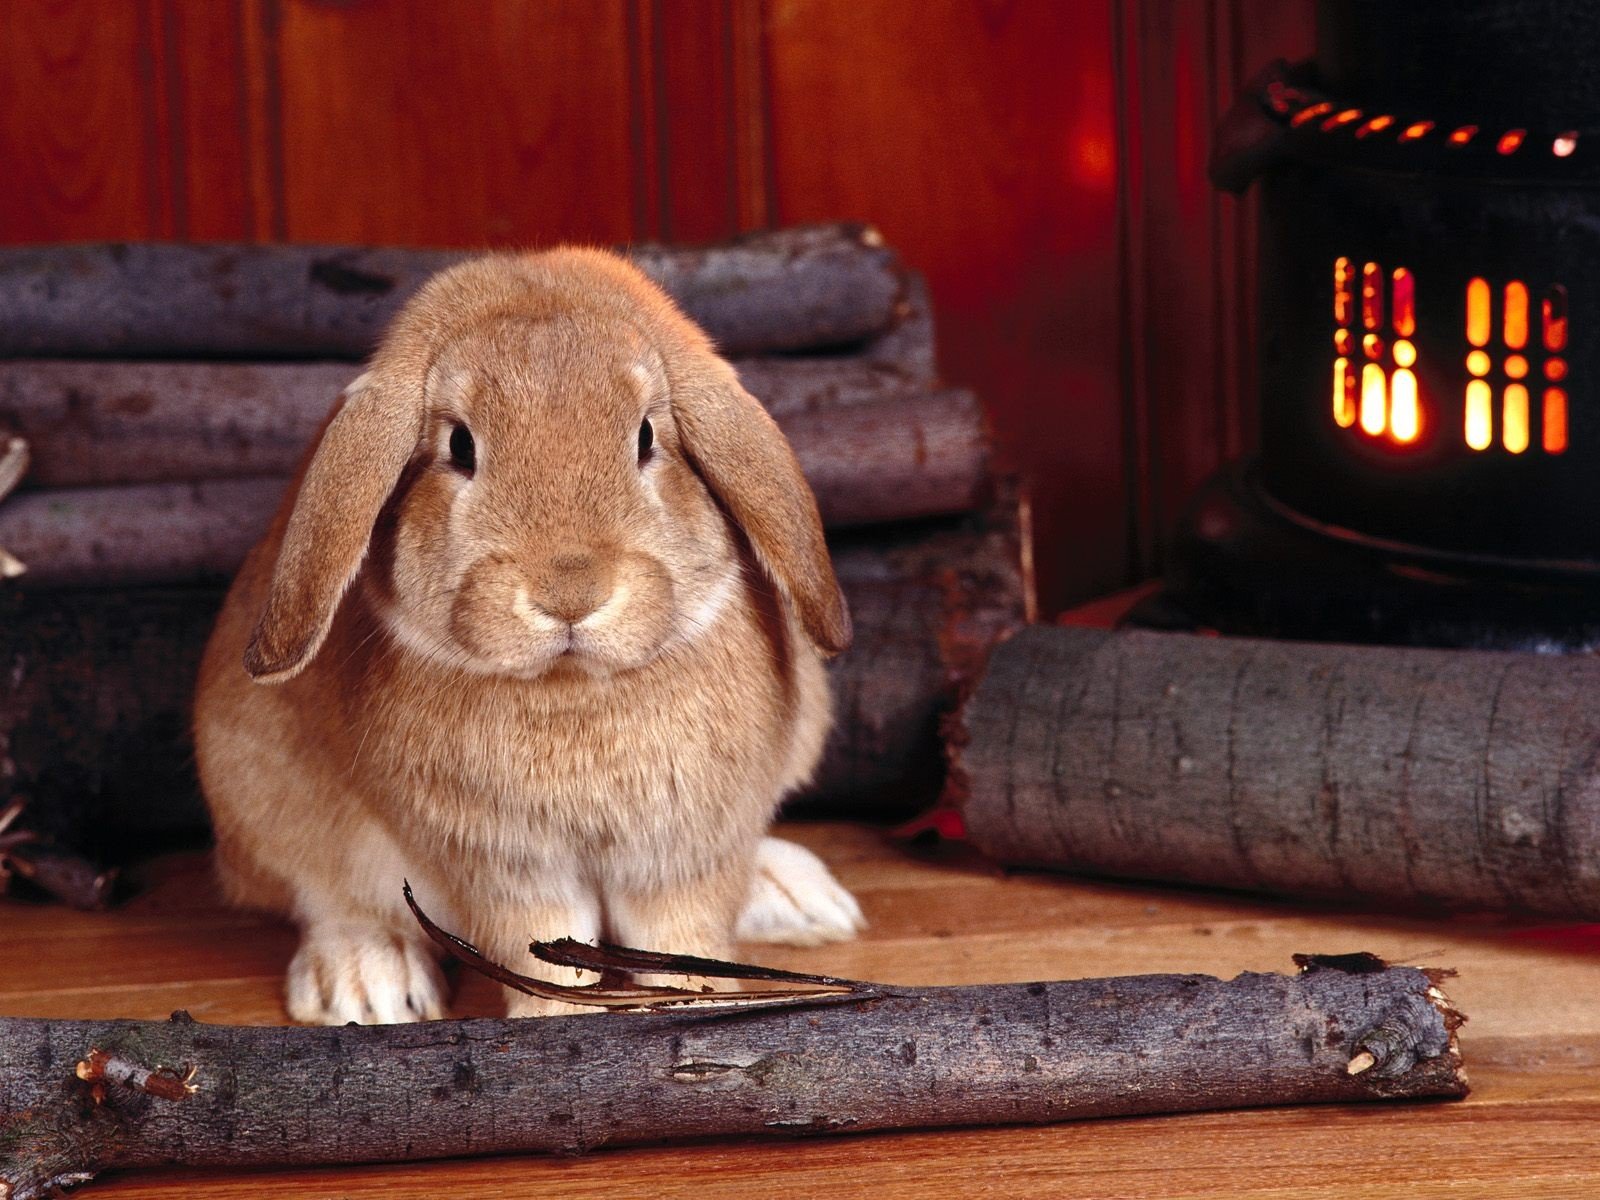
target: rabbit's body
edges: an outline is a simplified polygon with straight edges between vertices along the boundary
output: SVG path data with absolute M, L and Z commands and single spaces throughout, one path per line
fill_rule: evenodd
M 808 491 L 796 509 L 792 455 L 747 398 L 691 325 L 630 268 L 592 251 L 490 260 L 447 273 L 414 301 L 341 410 L 231 591 L 203 663 L 195 719 L 200 770 L 215 821 L 223 882 L 234 901 L 291 915 L 304 933 L 289 979 L 290 1012 L 300 1020 L 401 1020 L 440 1014 L 438 974 L 400 898 L 400 879 L 410 878 L 422 902 L 512 968 L 570 982 L 578 977 L 532 961 L 528 941 L 568 936 L 725 958 L 757 864 L 788 861 L 763 835 L 781 796 L 810 777 L 828 727 L 828 692 L 820 655 L 849 637 Z M 719 440 L 753 461 L 712 464 Z M 513 1012 L 552 1012 L 553 1005 L 516 998 Z

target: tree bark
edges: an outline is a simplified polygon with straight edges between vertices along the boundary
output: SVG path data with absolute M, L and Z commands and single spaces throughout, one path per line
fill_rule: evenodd
M 1428 973 L 1359 956 L 1306 960 L 1300 975 L 1244 974 L 1230 981 L 1188 974 L 954 988 L 882 989 L 855 1003 L 738 1012 L 672 1012 L 313 1029 L 209 1027 L 178 1016 L 168 1023 L 0 1020 L 0 1175 L 14 1200 L 33 1200 L 54 1186 L 118 1167 L 290 1165 L 408 1160 L 512 1152 L 567 1153 L 664 1140 L 752 1134 L 810 1134 L 980 1124 L 1011 1124 L 1263 1105 L 1466 1094 L 1454 1030 L 1460 1019 Z
M 1034 627 L 994 651 L 986 676 L 960 715 L 952 752 L 952 786 L 974 843 L 1001 862 L 1294 894 L 1368 897 L 1398 905 L 1529 911 L 1600 920 L 1600 662 L 1591 657 L 1383 648 Z
M 46 490 L 14 495 L 0 509 L 0 544 L 27 566 L 30 583 L 40 587 L 195 583 L 229 578 L 267 527 L 287 484 L 286 478 L 248 478 Z M 816 494 L 825 524 L 838 527 L 972 511 L 982 505 L 990 492 L 989 441 L 980 404 L 970 392 L 947 390 L 785 417 L 780 421 Z
M 28 798 L 27 827 L 98 857 L 120 860 L 136 849 L 203 834 L 207 819 L 195 786 L 188 730 L 192 691 L 200 656 L 223 595 L 221 586 L 50 591 L 12 586 L 0 592 L 0 775 L 9 794 Z M 993 639 L 1022 623 L 1030 605 L 1031 582 L 1024 572 L 1022 510 L 1014 500 L 984 516 L 835 537 L 837 569 L 855 617 L 856 644 L 829 667 L 837 721 L 815 781 L 794 803 L 802 814 L 886 818 L 908 816 L 936 798 L 944 778 L 938 726 Z
M 0 363 L 0 430 L 24 436 L 30 444 L 29 484 L 46 487 L 76 487 L 292 474 L 341 390 L 357 376 L 359 367 L 343 362 L 296 363 L 30 359 Z M 850 405 L 899 402 L 938 406 L 939 384 L 897 364 L 851 355 L 838 357 L 745 359 L 737 363 L 745 386 L 780 420 L 788 421 Z
M 433 273 L 473 256 L 465 251 L 280 245 L 134 243 L 6 248 L 0 251 L 0 357 L 220 357 L 365 358 L 404 301 Z M 826 224 L 755 234 L 699 249 L 640 244 L 624 251 L 710 333 L 724 353 L 737 354 L 848 345 L 890 330 L 909 307 L 898 259 L 873 228 Z

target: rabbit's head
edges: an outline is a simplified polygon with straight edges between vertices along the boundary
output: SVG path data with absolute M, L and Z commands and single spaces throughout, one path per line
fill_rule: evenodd
M 396 639 L 417 653 L 469 672 L 533 677 L 554 669 L 606 674 L 636 668 L 711 628 L 725 605 L 741 600 L 748 563 L 789 607 L 820 654 L 837 653 L 850 641 L 849 619 L 829 561 L 814 498 L 784 437 L 699 330 L 632 266 L 605 251 L 564 249 L 535 255 L 497 255 L 465 263 L 431 280 L 399 315 L 367 372 L 345 392 L 299 480 L 263 612 L 244 658 L 258 682 L 289 680 L 315 658 L 347 589 L 358 579 Z

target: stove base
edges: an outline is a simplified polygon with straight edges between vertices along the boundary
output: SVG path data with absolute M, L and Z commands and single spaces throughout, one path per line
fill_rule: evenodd
M 1350 532 L 1318 526 L 1278 507 L 1260 491 L 1250 465 L 1225 468 L 1199 491 L 1180 525 L 1164 590 L 1134 610 L 1127 623 L 1148 628 L 1210 628 L 1229 635 L 1450 648 L 1502 649 L 1561 654 L 1600 651 L 1600 564 L 1537 564 L 1526 567 L 1468 560 L 1379 543 Z

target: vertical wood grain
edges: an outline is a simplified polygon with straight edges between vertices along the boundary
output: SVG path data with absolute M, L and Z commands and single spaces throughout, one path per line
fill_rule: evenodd
M 978 387 L 990 406 L 1003 447 L 1035 477 L 1042 584 L 1049 605 L 1119 585 L 1127 578 L 1127 523 L 1117 345 L 1118 291 L 1116 161 L 1109 0 L 1074 3 L 990 2 L 957 5 L 863 4 L 849 0 L 771 0 L 767 30 L 775 216 L 782 221 L 846 218 L 870 219 L 930 280 L 938 312 L 942 362 L 949 377 Z
M 0 160 L 7 176 L 0 190 L 0 233 L 11 242 L 81 239 L 97 237 L 144 238 L 170 235 L 171 214 L 153 141 L 161 141 L 158 85 L 153 42 L 156 31 L 149 6 L 143 3 L 86 4 L 60 0 L 38 0 L 32 3 L 0 3 Z
M 282 0 L 276 42 L 281 78 L 285 235 L 292 240 L 389 241 L 427 245 L 542 243 L 563 238 L 609 242 L 627 241 L 634 233 L 635 204 L 628 17 L 625 0 L 519 0 L 462 5 L 423 0 L 376 0 L 346 4 Z

